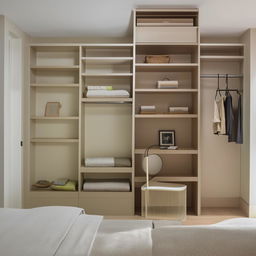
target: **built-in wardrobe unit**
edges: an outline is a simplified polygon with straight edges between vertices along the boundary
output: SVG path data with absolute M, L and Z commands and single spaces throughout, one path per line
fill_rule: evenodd
M 207 195 L 207 188 L 218 189 L 210 186 L 221 182 L 221 175 L 226 175 L 225 180 L 235 175 L 234 182 L 240 182 L 240 146 L 227 143 L 226 137 L 213 135 L 212 128 L 213 103 L 219 74 L 221 89 L 226 87 L 226 74 L 228 74 L 229 88 L 242 90 L 243 73 L 244 45 L 239 43 L 213 43 L 208 40 L 200 45 L 199 14 L 198 9 L 135 9 L 133 19 L 133 40 L 127 43 L 32 43 L 29 50 L 30 58 L 28 93 L 30 101 L 27 108 L 29 117 L 27 121 L 30 136 L 25 140 L 29 147 L 26 156 L 29 164 L 26 168 L 25 191 L 25 207 L 33 207 L 49 205 L 64 205 L 79 206 L 85 209 L 87 213 L 109 215 L 129 215 L 140 214 L 141 187 L 146 180 L 142 165 L 144 152 L 150 146 L 159 144 L 159 130 L 175 130 L 176 150 L 161 149 L 156 145 L 149 150 L 161 156 L 163 167 L 157 177 L 159 181 L 187 184 L 187 206 L 189 214 L 200 215 L 202 199 L 205 206 L 218 206 L 218 202 L 209 200 L 213 194 Z M 130 191 L 122 192 L 83 191 L 83 183 L 91 179 L 128 179 L 130 183 Z M 77 191 L 36 190 L 32 185 L 39 180 L 54 180 L 64 178 L 77 181 Z M 100 86 L 109 84 L 115 89 L 123 89 L 129 92 L 130 97 L 110 98 L 90 98 L 86 96 L 87 86 Z M 125 157 L 131 159 L 131 167 L 85 167 L 85 157 Z M 189 26 L 140 26 L 137 21 L 142 18 L 165 18 L 170 19 L 181 18 L 193 20 Z M 45 117 L 45 107 L 47 102 L 61 102 L 59 117 Z M 171 62 L 162 64 L 144 62 L 147 55 L 169 55 Z M 156 85 L 158 80 L 176 80 L 180 83 L 177 89 L 158 89 Z M 142 114 L 139 109 L 143 105 L 155 105 L 157 112 L 152 114 Z M 190 110 L 185 114 L 172 114 L 168 112 L 169 107 L 185 107 Z M 227 159 L 232 166 L 232 173 L 221 173 Z M 221 201 L 219 207 L 231 206 L 229 202 Z

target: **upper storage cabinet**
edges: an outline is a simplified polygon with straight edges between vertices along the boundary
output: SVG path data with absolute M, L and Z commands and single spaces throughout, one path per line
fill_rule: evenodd
M 137 44 L 155 44 L 159 43 L 176 44 L 196 44 L 198 41 L 198 10 L 196 9 L 178 10 L 180 9 L 166 9 L 166 11 L 155 9 L 148 9 L 143 10 L 136 10 L 136 21 L 135 34 L 136 32 L 135 40 Z

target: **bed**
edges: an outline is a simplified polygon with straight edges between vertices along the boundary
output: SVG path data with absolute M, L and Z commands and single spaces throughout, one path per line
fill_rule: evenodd
M 24 209 L 0 209 L 0 255 L 9 256 L 54 256 L 52 255 L 61 256 L 129 256 L 145 256 L 165 255 L 184 256 L 226 256 L 230 255 L 235 256 L 252 256 L 256 255 L 256 220 L 252 219 L 235 219 L 208 226 L 183 226 L 176 222 L 143 220 L 104 220 L 102 216 L 86 215 L 82 209 L 73 207 L 40 207 L 42 208 Z

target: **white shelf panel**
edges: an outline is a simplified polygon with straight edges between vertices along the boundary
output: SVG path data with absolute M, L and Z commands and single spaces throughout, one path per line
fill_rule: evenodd
M 43 87 L 47 88 L 51 87 L 58 88 L 79 88 L 79 84 L 39 84 L 33 83 L 32 82 L 31 87 L 38 87 L 45 88 Z
M 198 177 L 190 176 L 158 176 L 152 179 L 154 180 L 154 179 L 161 182 L 161 181 L 166 182 L 198 182 Z M 146 177 L 144 176 L 138 176 L 136 177 L 135 178 L 135 183 L 142 183 L 146 182 Z
M 122 64 L 126 64 L 132 61 L 133 59 L 133 57 L 82 57 L 82 61 L 83 61 L 89 64 Z
M 194 155 L 198 154 L 198 150 L 197 149 L 189 148 L 181 148 L 174 150 L 163 149 L 157 148 L 152 148 L 151 150 L 150 148 L 150 153 L 159 154 L 164 154 L 162 155 L 171 154 L 179 154 Z M 144 154 L 146 149 L 144 148 L 136 148 L 135 150 L 135 154 Z
M 78 143 L 79 140 L 78 139 L 74 139 L 58 138 L 32 138 L 31 141 L 33 143 Z
M 198 89 L 135 89 L 135 92 L 138 93 L 181 93 L 196 92 L 194 93 L 198 92 Z
M 101 103 L 108 102 L 132 102 L 132 98 L 83 98 L 82 101 L 83 103 L 92 102 L 103 102 Z
M 200 46 L 202 48 L 215 48 L 228 47 L 226 48 L 231 47 L 240 47 L 240 48 L 244 47 L 244 44 L 240 43 L 201 43 Z
M 82 166 L 81 168 L 80 166 L 80 172 L 83 173 L 132 173 L 133 171 L 134 170 L 130 167 L 86 167 Z
M 32 116 L 31 119 L 34 120 L 77 120 L 80 118 L 77 116 L 64 116 L 54 117 L 38 116 Z
M 114 43 L 106 44 L 102 43 L 104 44 L 90 43 L 92 44 L 81 44 L 82 47 L 133 47 L 133 43 Z
M 169 70 L 176 71 L 190 71 L 198 67 L 198 63 L 175 63 L 157 64 L 151 64 L 141 63 L 137 63 L 136 65 L 135 63 L 136 71 L 145 72 L 160 71 L 158 72 L 165 71 L 171 71 Z
M 91 77 L 130 77 L 134 75 L 131 73 L 82 73 L 82 76 Z
M 201 58 L 200 56 L 201 61 L 240 61 L 244 60 L 244 56 L 222 56 L 208 55 L 202 56 L 201 54 Z
M 31 70 L 79 70 L 79 65 L 74 65 L 72 66 L 31 66 Z
M 198 118 L 198 115 L 196 114 L 137 114 L 136 113 L 135 118 L 167 118 L 165 119 L 171 118 L 175 118 L 173 119 L 178 118 L 176 119 L 183 118 Z

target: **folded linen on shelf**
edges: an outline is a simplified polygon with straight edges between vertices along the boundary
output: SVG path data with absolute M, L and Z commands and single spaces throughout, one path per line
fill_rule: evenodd
M 117 97 L 128 98 L 130 96 L 128 91 L 124 90 L 88 90 L 87 92 L 87 96 L 88 98 L 99 97 Z
M 115 165 L 114 157 L 93 157 L 91 158 L 85 158 L 85 166 L 88 167 L 114 167 Z
M 87 90 L 113 90 L 113 87 L 111 86 L 87 86 Z
M 97 157 L 93 158 L 86 158 L 85 161 L 85 166 L 88 167 L 130 167 L 131 165 L 131 160 L 130 158 L 120 157 Z
M 146 113 L 150 114 L 151 113 L 155 113 L 156 110 L 156 106 L 154 105 L 149 105 L 145 106 L 147 105 L 144 105 L 140 106 L 140 112 L 141 114 L 145 113 L 146 115 Z
M 129 158 L 123 158 L 118 157 L 114 158 L 115 163 L 115 167 L 131 167 L 131 159 Z
M 76 187 L 77 183 L 76 181 L 69 181 L 64 185 L 51 185 L 51 189 L 61 191 L 76 191 Z
M 130 190 L 130 183 L 129 179 L 86 179 L 83 185 L 83 190 L 86 191 L 105 191 L 112 192 L 129 192 Z
M 189 112 L 189 108 L 187 107 L 169 107 L 169 112 L 172 113 L 188 113 Z

